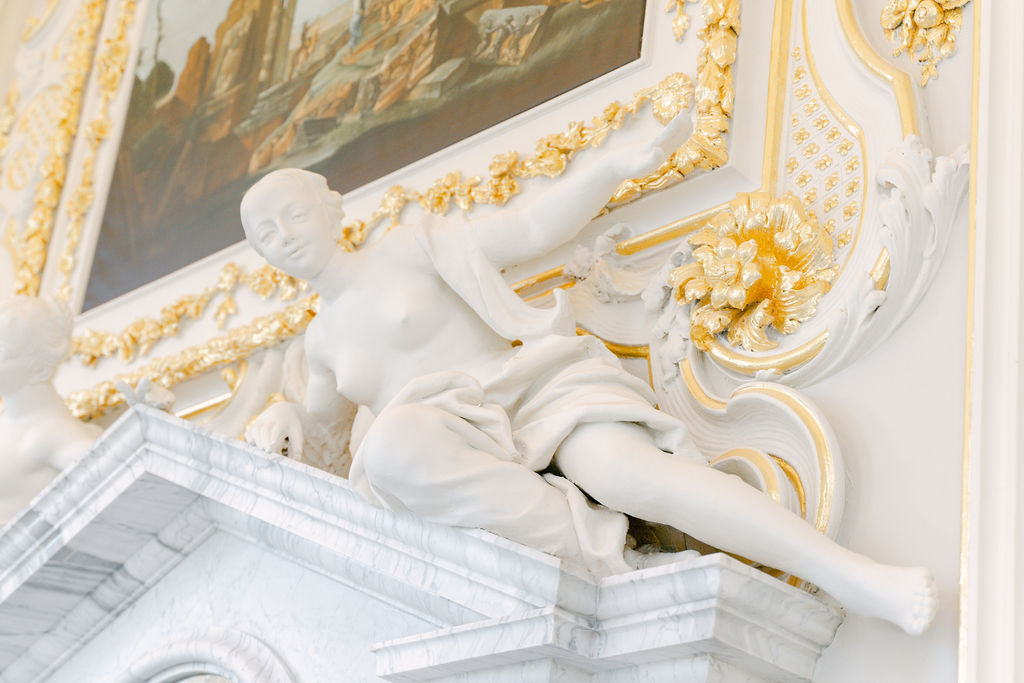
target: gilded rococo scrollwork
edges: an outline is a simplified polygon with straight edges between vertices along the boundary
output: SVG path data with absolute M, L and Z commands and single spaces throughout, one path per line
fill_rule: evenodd
M 905 53 L 920 64 L 922 86 L 926 85 L 930 79 L 938 77 L 937 62 L 952 55 L 956 47 L 956 41 L 963 22 L 962 9 L 970 0 L 889 0 L 881 12 L 880 23 L 890 41 L 894 43 L 893 56 Z

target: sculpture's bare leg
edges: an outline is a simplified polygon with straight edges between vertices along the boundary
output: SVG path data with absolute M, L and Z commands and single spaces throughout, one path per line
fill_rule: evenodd
M 671 525 L 705 542 L 805 578 L 829 592 L 851 611 L 892 621 L 911 633 L 923 632 L 935 614 L 936 598 L 934 583 L 926 569 L 885 566 L 835 544 L 798 517 L 737 478 L 659 450 L 640 426 L 622 423 L 581 425 L 562 445 L 555 459 L 563 473 L 602 504 L 645 520 Z

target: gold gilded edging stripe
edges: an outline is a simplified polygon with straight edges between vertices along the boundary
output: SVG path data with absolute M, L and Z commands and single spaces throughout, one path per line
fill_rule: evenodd
M 912 135 L 919 135 L 917 108 L 912 82 L 908 74 L 894 67 L 874 51 L 861 32 L 856 20 L 851 0 L 835 0 L 840 25 L 847 40 L 856 55 L 867 68 L 890 84 L 894 91 L 901 120 L 903 136 Z
M 823 472 L 829 472 L 820 482 L 834 482 L 832 471 L 831 453 L 823 431 L 814 416 L 800 403 L 800 411 L 795 408 L 796 403 L 785 400 L 790 395 L 765 390 L 763 385 L 754 385 L 753 387 L 743 388 L 734 392 L 733 397 L 749 393 L 765 393 L 781 400 L 796 413 L 812 434 L 816 448 L 817 456 Z M 679 366 L 685 385 L 693 398 L 704 407 L 717 414 L 723 414 L 728 404 L 707 394 L 696 378 L 688 359 L 682 359 Z M 791 464 L 778 456 L 769 454 L 791 482 L 798 496 L 801 517 L 806 518 L 806 493 L 799 474 Z M 826 530 L 830 512 L 820 504 L 816 513 L 815 526 L 823 532 Z M 831 506 L 832 493 L 830 492 L 828 498 Z
M 701 405 L 716 413 L 722 413 L 726 410 L 727 403 L 711 396 L 704 389 L 697 379 L 690 364 L 688 359 L 683 359 L 679 364 L 681 373 L 688 391 Z
M 519 281 L 510 286 L 515 292 L 519 293 L 538 285 L 562 277 L 564 266 L 560 265 L 546 271 Z
M 794 488 L 797 495 L 800 513 L 801 518 L 806 518 L 806 493 L 799 474 L 793 466 L 787 461 L 779 457 L 772 454 L 768 454 L 769 456 L 783 472 Z
M 760 383 L 741 387 L 733 393 L 733 397 L 749 394 L 760 394 L 768 396 L 784 404 L 800 419 L 812 436 L 820 467 L 819 484 L 820 495 L 815 513 L 814 527 L 826 534 L 835 492 L 835 475 L 831 450 L 826 434 L 808 406 L 801 400 L 775 386 Z
M 184 419 L 190 419 L 211 410 L 219 408 L 223 409 L 236 397 L 248 372 L 248 363 L 243 358 L 235 368 L 228 367 L 221 371 L 222 377 L 228 385 L 228 390 L 222 394 L 192 405 L 175 413 L 177 417 Z
M 965 358 L 963 424 L 961 475 L 959 573 L 958 618 L 958 683 L 968 683 L 967 656 L 969 637 L 966 618 L 969 606 L 968 585 L 969 576 L 971 465 L 972 457 L 970 436 L 972 425 L 972 397 L 975 307 L 976 243 L 977 221 L 977 179 L 981 44 L 981 20 L 983 0 L 975 0 L 973 13 L 972 82 L 970 162 L 969 177 L 969 211 L 965 332 Z
M 780 372 L 788 371 L 813 359 L 824 347 L 829 334 L 827 329 L 808 342 L 787 352 L 763 357 L 755 357 L 744 355 L 725 345 L 718 337 L 712 338 L 708 353 L 719 364 L 731 370 L 747 374 L 753 374 L 762 370 L 776 370 Z
M 779 167 L 784 114 L 787 92 L 786 86 L 788 69 L 790 34 L 790 27 L 792 19 L 792 0 L 780 0 L 776 6 L 773 23 L 772 40 L 772 51 L 769 69 L 769 80 L 770 86 L 767 107 L 765 135 L 765 147 L 762 171 L 762 187 L 775 194 Z
M 729 203 L 723 203 L 660 227 L 638 236 L 625 240 L 617 245 L 616 250 L 619 255 L 631 255 L 685 235 L 694 232 L 716 214 L 729 207 Z
M 889 254 L 887 249 L 883 247 L 876 262 L 870 272 L 870 276 L 873 281 L 876 290 L 884 290 L 888 284 L 891 268 L 891 264 Z
M 779 478 L 776 473 L 771 467 L 768 459 L 770 456 L 756 449 L 740 447 L 731 449 L 711 460 L 709 464 L 713 466 L 728 458 L 740 458 L 754 465 L 760 473 L 765 483 L 766 489 L 764 493 L 777 503 L 781 503 L 781 490 Z

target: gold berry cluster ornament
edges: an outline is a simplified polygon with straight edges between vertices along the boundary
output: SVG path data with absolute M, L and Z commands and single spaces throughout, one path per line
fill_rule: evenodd
M 833 240 L 827 231 L 805 213 L 800 201 L 790 193 L 778 199 L 766 191 L 740 194 L 689 239 L 693 260 L 673 270 L 668 278 L 678 302 L 692 305 L 690 316 L 691 340 L 697 348 L 707 351 L 715 335 L 726 331 L 730 344 L 752 351 L 768 351 L 779 343 L 767 334 L 770 325 L 780 334 L 792 334 L 815 313 L 818 301 L 829 289 L 838 272 L 833 255 Z
M 893 55 L 898 56 L 905 51 L 921 65 L 921 86 L 926 85 L 929 79 L 938 77 L 936 66 L 940 60 L 950 56 L 955 50 L 957 37 L 962 25 L 962 9 L 970 0 L 889 0 L 881 12 L 880 22 L 890 41 L 894 43 Z

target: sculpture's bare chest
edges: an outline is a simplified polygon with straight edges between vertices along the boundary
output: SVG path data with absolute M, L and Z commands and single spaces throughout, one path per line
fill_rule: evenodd
M 371 278 L 362 278 L 359 286 L 321 304 L 321 310 L 308 333 L 307 347 L 316 362 L 334 374 L 339 392 L 355 403 L 379 407 L 413 378 L 439 370 L 459 369 L 498 347 L 507 347 L 507 342 L 496 335 L 429 267 L 408 267 L 397 270 L 383 263 Z

